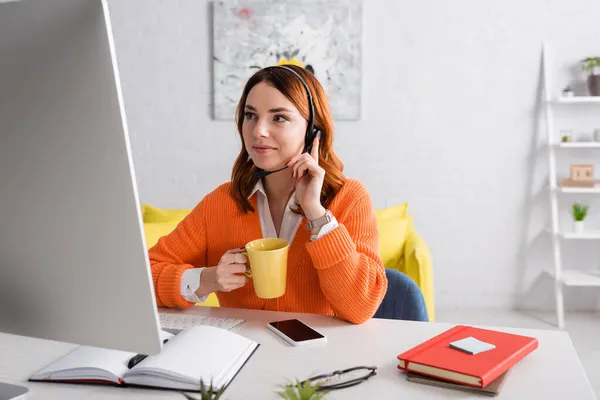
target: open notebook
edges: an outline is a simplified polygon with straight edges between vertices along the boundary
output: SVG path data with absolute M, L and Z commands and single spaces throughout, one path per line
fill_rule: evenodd
M 212 382 L 214 388 L 226 387 L 254 352 L 259 344 L 237 333 L 220 328 L 209 326 L 194 326 L 183 330 L 175 336 L 162 330 L 162 339 L 168 339 L 159 355 L 149 356 L 129 370 L 128 363 L 136 353 L 85 346 L 81 346 L 30 377 L 29 381 L 45 381 L 113 384 L 123 386 L 136 386 L 193 391 L 199 391 L 200 381 L 208 385 Z

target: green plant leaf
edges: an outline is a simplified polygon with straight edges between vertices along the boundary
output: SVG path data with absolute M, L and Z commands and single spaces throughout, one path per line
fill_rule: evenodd
M 314 384 L 309 380 L 301 381 L 297 379 L 293 382 L 289 382 L 285 385 L 282 385 L 284 391 L 277 392 L 278 396 L 287 400 L 322 400 L 328 391 L 318 391 L 320 384 Z
M 582 69 L 585 71 L 590 71 L 594 69 L 596 67 L 600 67 L 600 57 L 588 57 L 582 60 L 581 59 L 582 65 Z
M 217 389 L 213 384 L 212 379 L 208 386 L 202 379 L 199 385 L 199 390 L 200 398 L 198 399 L 187 394 L 182 392 L 187 399 L 198 400 L 219 400 L 225 391 L 225 387 L 221 387 Z
M 571 208 L 571 213 L 575 221 L 583 221 L 587 215 L 589 209 L 589 205 L 583 205 L 579 203 L 574 203 Z
M 287 397 L 288 395 L 288 400 L 295 400 L 299 398 L 298 394 L 297 394 L 295 389 L 291 386 L 287 386 L 285 390 Z

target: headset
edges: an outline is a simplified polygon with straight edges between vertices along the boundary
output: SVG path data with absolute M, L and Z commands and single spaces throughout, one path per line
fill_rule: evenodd
M 307 128 L 305 136 L 305 144 L 303 152 L 311 153 L 314 140 L 320 131 L 314 125 L 314 105 L 312 95 L 308 86 L 304 79 L 295 71 L 289 67 L 281 65 L 277 66 L 266 67 L 268 68 L 282 68 L 294 74 L 300 81 L 304 87 L 307 95 L 309 106 L 309 116 Z M 289 167 L 286 166 L 280 169 L 272 171 L 257 170 L 253 175 L 254 178 L 261 178 Z

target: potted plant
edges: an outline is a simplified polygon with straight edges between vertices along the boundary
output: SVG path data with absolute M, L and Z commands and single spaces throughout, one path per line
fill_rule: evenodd
M 185 392 L 181 392 L 187 400 L 219 400 L 224 392 L 225 388 L 223 387 L 219 389 L 213 388 L 212 381 L 208 387 L 201 379 L 200 386 L 200 394 L 199 392 L 200 397 L 193 396 Z
M 584 71 L 589 73 L 587 80 L 588 89 L 591 96 L 600 96 L 600 57 L 588 57 L 582 60 L 583 65 L 582 67 Z
M 579 203 L 574 203 L 571 209 L 571 213 L 573 217 L 574 223 L 574 231 L 577 233 L 581 233 L 584 228 L 584 221 L 587 215 L 589 207 L 588 205 L 583 205 Z
M 319 382 L 313 385 L 309 379 L 303 382 L 297 381 L 293 384 L 288 384 L 283 386 L 283 391 L 277 393 L 280 397 L 286 400 L 324 400 L 327 390 L 319 390 Z

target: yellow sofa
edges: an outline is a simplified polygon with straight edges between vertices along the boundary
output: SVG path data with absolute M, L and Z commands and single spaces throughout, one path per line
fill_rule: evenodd
M 406 274 L 414 280 L 422 290 L 426 304 L 430 321 L 434 321 L 435 315 L 434 299 L 433 270 L 431 255 L 428 247 L 413 225 L 412 216 L 407 212 L 408 204 L 400 204 L 393 207 L 375 210 L 380 236 L 380 254 L 385 267 L 396 269 Z M 146 243 L 148 248 L 152 247 L 161 237 L 171 232 L 177 225 L 191 210 L 187 209 L 165 209 L 146 204 L 142 204 L 142 210 Z M 198 305 L 211 306 L 219 306 L 218 299 L 213 292 L 204 303 L 198 303 Z

